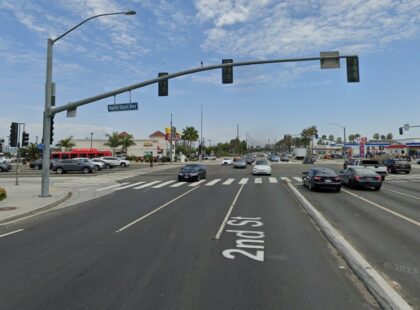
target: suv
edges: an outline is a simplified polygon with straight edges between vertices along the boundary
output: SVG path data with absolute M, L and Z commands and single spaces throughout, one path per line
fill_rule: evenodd
M 88 173 L 92 173 L 94 169 L 94 165 L 87 160 L 86 162 L 78 159 L 65 159 L 53 164 L 52 170 L 57 172 L 55 173 L 59 174 L 75 171 L 82 172 L 86 174 Z
M 130 161 L 117 158 L 118 157 L 101 157 L 100 159 L 105 162 L 105 163 L 110 165 L 114 167 L 118 166 L 125 167 L 130 165 Z
M 82 162 L 89 163 L 93 164 L 93 170 L 96 171 L 100 170 L 105 168 L 105 164 L 103 162 L 97 161 L 93 161 L 92 159 L 84 158 L 74 158 L 74 160 L 78 160 Z
M 397 159 L 387 159 L 383 161 L 385 165 L 387 168 L 388 173 L 394 173 L 403 172 L 407 174 L 409 174 L 411 170 L 411 165 L 408 161 L 404 159 L 400 159 L 396 158 Z

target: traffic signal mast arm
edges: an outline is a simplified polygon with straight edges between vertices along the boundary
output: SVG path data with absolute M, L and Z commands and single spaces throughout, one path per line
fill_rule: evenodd
M 88 98 L 66 104 L 61 106 L 51 107 L 49 116 L 68 110 L 73 110 L 80 106 L 103 99 L 111 97 L 156 83 L 174 78 L 199 72 L 206 71 L 228 67 L 255 65 L 278 63 L 294 62 L 317 61 L 330 59 L 353 58 L 357 58 L 357 55 L 347 55 L 343 56 L 319 57 L 297 58 L 283 59 L 263 60 L 236 62 L 221 64 L 199 67 L 178 72 L 170 74 L 153 79 L 145 81 L 125 87 Z

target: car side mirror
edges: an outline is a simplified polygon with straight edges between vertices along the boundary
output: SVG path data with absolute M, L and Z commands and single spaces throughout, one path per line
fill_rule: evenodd
M 309 173 L 305 171 L 306 172 L 302 172 L 303 175 L 307 175 Z

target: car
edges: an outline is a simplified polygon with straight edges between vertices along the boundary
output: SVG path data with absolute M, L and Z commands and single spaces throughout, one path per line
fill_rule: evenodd
M 385 159 L 383 162 L 387 168 L 388 173 L 396 173 L 403 172 L 407 174 L 409 174 L 411 170 L 411 165 L 407 160 L 403 159 L 396 158 L 394 159 Z
M 257 159 L 254 166 L 253 167 L 253 175 L 261 175 L 259 174 L 267 175 L 271 175 L 271 168 L 268 161 L 265 159 Z
M 271 155 L 269 158 L 270 161 L 273 162 L 278 162 L 280 161 L 280 157 L 277 155 Z
M 12 159 L 11 158 L 3 157 L 5 156 L 0 156 L 0 163 L 8 163 L 8 164 L 12 163 Z
M 29 163 L 29 167 L 34 169 L 38 170 L 42 169 L 42 165 L 43 159 L 41 158 L 38 159 Z M 54 163 L 58 162 L 60 160 L 58 159 L 50 159 L 50 170 L 53 167 Z
M 347 165 L 347 168 L 353 167 L 356 168 L 362 167 L 367 168 L 372 170 L 381 176 L 382 180 L 383 181 L 384 181 L 387 174 L 388 174 L 387 169 L 387 168 L 382 162 L 377 159 L 367 159 L 361 158 L 363 159 L 357 159 Z
M 203 155 L 203 159 L 208 160 L 215 160 L 218 158 L 216 156 L 212 155 Z
M 179 173 L 178 174 L 178 181 L 198 181 L 206 178 L 206 169 L 204 165 L 198 164 L 188 164 L 181 168 L 181 169 Z
M 340 175 L 343 185 L 347 185 L 350 188 L 372 188 L 377 191 L 381 189 L 382 183 L 382 177 L 377 173 L 373 170 L 368 168 L 362 167 L 349 167 L 343 171 L 340 171 Z
M 235 157 L 233 164 L 233 167 L 236 168 L 247 168 L 247 161 L 243 158 L 236 159 Z
M 285 154 L 281 156 L 280 159 L 281 162 L 289 162 L 289 156 Z
M 94 171 L 98 171 L 104 169 L 106 164 L 100 161 L 93 161 L 92 159 L 84 158 L 74 158 L 74 160 L 79 160 L 79 161 L 92 163 L 94 168 Z
M 103 164 L 105 169 L 110 169 L 118 166 L 118 164 L 106 161 L 99 158 L 92 158 L 91 160 L 94 164 L 96 163 Z
M 311 191 L 320 188 L 331 189 L 335 192 L 340 192 L 341 188 L 341 179 L 334 170 L 324 167 L 316 167 L 308 170 L 307 172 L 303 172 L 302 182 L 304 186 L 305 186 Z
M 130 161 L 117 158 L 118 157 L 101 157 L 98 159 L 100 159 L 111 166 L 114 167 L 120 166 L 121 167 L 126 167 L 130 165 Z
M 0 172 L 8 172 L 12 170 L 12 165 L 9 163 L 3 162 L 1 163 L 0 164 Z
M 76 159 L 67 159 L 54 163 L 52 170 L 56 172 L 58 174 L 77 171 L 78 172 L 82 172 L 86 174 L 88 173 L 92 173 L 94 170 L 94 164 L 87 161 L 87 162 Z
M 344 162 L 343 166 L 345 170 L 348 166 L 350 166 L 354 165 L 354 163 L 355 163 L 357 159 L 351 158 L 352 159 L 348 159 Z
M 255 160 L 252 155 L 246 155 L 245 157 L 245 161 L 246 161 L 248 165 L 252 165 Z
M 224 158 L 221 163 L 221 165 L 233 165 L 233 160 L 230 158 Z
M 116 155 L 115 157 L 121 160 L 126 160 L 126 156 L 124 155 Z
M 303 163 L 304 164 L 312 164 L 316 161 L 315 160 L 313 157 L 310 157 L 306 156 L 305 158 L 304 156 Z

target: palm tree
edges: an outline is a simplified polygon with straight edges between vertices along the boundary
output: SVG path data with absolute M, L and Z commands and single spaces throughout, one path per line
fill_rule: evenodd
M 121 137 L 119 133 L 117 132 L 113 132 L 111 135 L 107 134 L 106 135 L 108 138 L 108 142 L 104 143 L 104 145 L 111 147 L 113 151 L 113 156 L 115 153 L 115 148 L 116 148 L 122 145 L 121 141 Z
M 378 140 L 380 139 L 380 134 L 379 133 L 375 133 L 373 136 L 373 139 Z
M 120 141 L 121 141 L 122 150 L 126 155 L 127 153 L 127 151 L 130 146 L 136 145 L 136 143 L 134 141 L 133 135 L 129 134 L 130 135 L 123 136 Z
M 386 136 L 384 135 L 382 135 L 380 136 L 381 140 L 385 140 L 386 138 Z
M 392 133 L 388 133 L 386 137 L 386 139 L 390 141 L 391 140 L 393 139 L 393 134 Z
M 39 151 L 37 146 L 38 145 L 34 143 L 30 143 L 30 144 L 26 146 L 26 149 L 27 159 L 31 161 L 37 159 L 39 155 Z
M 332 135 L 329 135 L 328 140 L 330 141 L 334 141 L 334 135 L 330 134 Z
M 336 139 L 336 143 L 338 144 L 342 144 L 342 139 L 343 138 L 339 137 Z
M 355 135 L 354 134 L 350 134 L 348 137 L 350 142 L 354 142 L 355 140 Z
M 76 145 L 72 142 L 71 141 L 73 138 L 73 136 L 70 136 L 66 138 L 59 141 L 56 145 L 57 146 L 67 149 L 71 149 L 71 148 Z
M 197 141 L 199 137 L 198 132 L 193 126 L 189 127 L 188 126 L 184 129 L 183 129 L 181 137 L 184 141 L 188 141 L 189 145 L 189 149 L 191 150 L 191 148 L 192 142 L 193 142 Z

